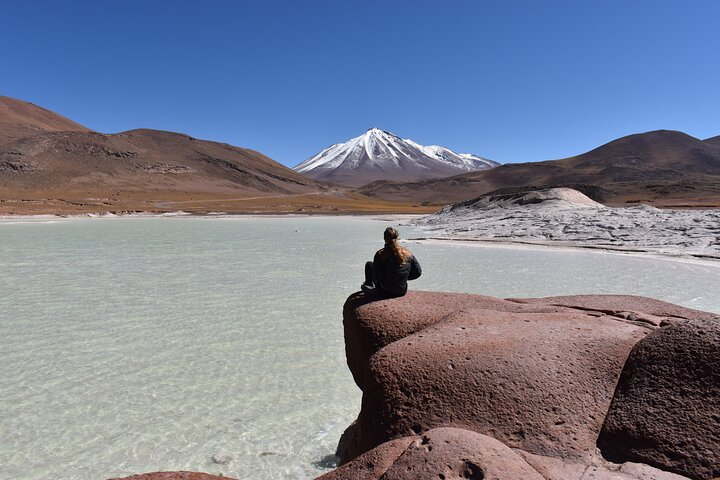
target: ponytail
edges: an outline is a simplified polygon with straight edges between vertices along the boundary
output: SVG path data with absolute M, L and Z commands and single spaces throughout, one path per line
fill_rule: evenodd
M 403 248 L 398 244 L 399 233 L 394 227 L 388 227 L 384 233 L 385 247 L 382 251 L 382 256 L 387 258 L 391 255 L 395 257 L 401 265 L 404 265 L 410 254 L 407 250 Z

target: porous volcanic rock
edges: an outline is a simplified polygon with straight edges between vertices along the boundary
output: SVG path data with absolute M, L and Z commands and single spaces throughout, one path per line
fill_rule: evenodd
M 564 307 L 585 311 L 592 315 L 605 315 L 619 319 L 657 325 L 663 321 L 669 322 L 679 319 L 693 318 L 702 312 L 646 297 L 615 295 L 580 295 L 539 298 L 511 299 L 505 300 L 493 297 L 463 293 L 410 291 L 403 297 L 383 302 L 359 292 L 352 295 L 347 299 L 343 309 L 346 354 L 348 365 L 357 385 L 363 389 L 370 357 L 381 348 L 438 322 L 457 311 L 475 308 L 507 312 L 517 312 L 550 313 L 559 311 Z
M 590 464 L 580 463 L 550 457 L 540 456 L 516 449 L 515 451 L 546 480 L 634 480 L 638 479 L 645 480 L 687 480 L 687 477 L 655 468 L 648 465 L 629 462 L 621 464 L 614 464 L 598 456 L 592 459 Z
M 633 322 L 645 323 L 655 326 L 672 323 L 676 321 L 701 316 L 706 316 L 710 318 L 720 319 L 720 316 L 690 309 L 674 304 L 646 297 L 629 295 L 571 295 L 569 296 L 559 296 L 530 299 L 514 299 L 512 301 L 537 305 L 542 304 L 569 307 L 575 309 L 599 312 L 624 319 Z
M 582 311 L 543 313 L 519 313 L 480 309 L 469 309 L 447 317 L 442 322 L 386 346 L 372 357 L 358 424 L 362 451 L 392 438 L 420 433 L 437 426 L 457 426 L 493 436 L 508 445 L 538 454 L 579 459 L 593 454 L 596 440 L 626 358 L 634 344 L 648 332 L 645 328 L 614 320 L 591 316 Z
M 360 480 L 379 479 L 418 437 L 402 437 L 402 438 L 391 440 L 361 455 L 351 462 L 340 467 L 318 478 L 318 480 Z
M 420 479 L 551 480 L 687 480 L 687 477 L 660 470 L 647 465 L 634 463 L 612 464 L 601 458 L 593 458 L 589 464 L 576 463 L 550 457 L 534 455 L 524 451 L 512 449 L 491 437 L 459 428 L 443 427 L 430 430 L 421 435 L 404 437 L 386 442 L 333 471 L 318 478 L 317 480 L 393 480 Z
M 542 476 L 527 463 L 522 457 L 500 442 L 490 437 L 470 431 L 456 428 L 438 428 L 427 431 L 423 435 L 406 437 L 385 443 L 362 455 L 352 462 L 322 476 L 317 480 L 376 480 L 447 479 L 545 480 Z
M 720 323 L 714 317 L 677 322 L 654 331 L 635 346 L 628 358 L 598 443 L 604 455 L 610 459 L 639 461 L 698 479 L 709 479 L 720 476 Z
M 175 472 L 155 472 L 136 475 L 109 480 L 235 480 L 229 477 L 224 477 L 212 475 L 204 473 L 181 471 Z
M 363 390 L 370 357 L 381 348 L 438 322 L 448 315 L 456 311 L 471 308 L 482 308 L 505 311 L 522 311 L 524 307 L 493 297 L 459 293 L 410 291 L 404 296 L 391 301 L 377 301 L 377 298 L 358 292 L 347 299 L 343 309 L 345 346 L 348 365 L 357 385 Z
M 660 325 L 673 325 L 704 316 L 719 321 L 720 317 L 643 297 L 621 296 L 579 296 L 538 299 L 500 299 L 476 295 L 430 292 L 410 292 L 405 297 L 381 300 L 354 293 L 344 305 L 344 318 L 347 360 L 354 377 L 363 392 L 362 410 L 356 422 L 348 428 L 337 449 L 343 464 L 389 440 L 420 435 L 439 427 L 455 427 L 487 435 L 520 452 L 549 460 L 540 462 L 546 470 L 565 472 L 560 476 L 546 478 L 579 478 L 572 471 L 600 479 L 601 466 L 590 467 L 596 458 L 596 442 L 626 360 L 633 346 Z M 612 474 L 622 478 L 617 467 Z

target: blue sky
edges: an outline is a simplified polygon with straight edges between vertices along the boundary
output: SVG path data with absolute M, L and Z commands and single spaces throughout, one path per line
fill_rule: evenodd
M 198 137 L 256 149 L 291 167 L 332 143 L 343 141 L 376 126 L 425 144 L 437 144 L 504 162 L 536 161 L 571 156 L 627 134 L 663 128 L 681 130 L 700 138 L 720 135 L 720 1 L 583 0 L 563 1 L 392 1 L 210 1 L 198 2 L 136 0 L 43 2 L 3 0 L 0 36 L 0 94 L 27 100 L 63 114 L 95 130 L 109 133 L 142 127 L 183 132 Z

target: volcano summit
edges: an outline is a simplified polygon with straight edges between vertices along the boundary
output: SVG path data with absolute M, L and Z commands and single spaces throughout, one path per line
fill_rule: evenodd
M 446 177 L 494 167 L 499 163 L 471 154 L 465 153 L 459 154 L 440 146 L 424 146 L 408 139 L 403 139 L 389 132 L 372 127 L 367 132 L 344 143 L 334 144 L 293 168 L 297 172 L 318 180 L 349 186 L 359 186 L 379 180 L 399 181 L 401 182 Z

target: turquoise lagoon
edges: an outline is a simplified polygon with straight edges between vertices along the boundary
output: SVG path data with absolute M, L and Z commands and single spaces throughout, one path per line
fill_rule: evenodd
M 193 470 L 252 479 L 312 478 L 328 470 L 339 435 L 359 411 L 361 395 L 345 366 L 341 311 L 345 298 L 360 287 L 364 262 L 379 248 L 387 220 L 346 217 L 284 217 L 152 218 L 0 220 L 0 479 L 100 479 L 160 470 Z M 646 295 L 695 308 L 720 312 L 720 265 L 686 263 L 662 259 L 575 250 L 529 249 L 408 241 L 425 272 L 410 288 L 469 292 L 504 297 L 524 297 L 587 293 L 616 293 Z M 402 237 L 423 236 L 411 227 L 400 227 Z

